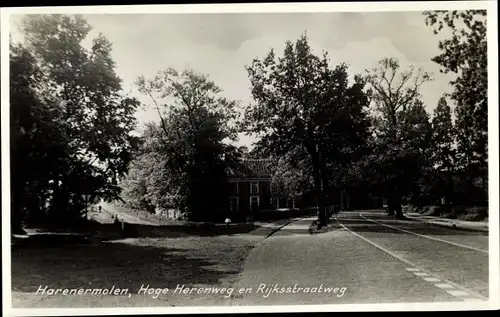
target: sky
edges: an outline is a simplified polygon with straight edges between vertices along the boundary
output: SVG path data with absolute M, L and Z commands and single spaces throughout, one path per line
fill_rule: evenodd
M 385 57 L 394 57 L 398 59 L 402 67 L 413 65 L 433 74 L 434 80 L 421 87 L 422 100 L 431 114 L 440 97 L 451 90 L 449 82 L 453 77 L 440 73 L 438 65 L 430 60 L 439 53 L 438 43 L 439 37 L 433 34 L 432 28 L 425 25 L 425 17 L 418 11 L 404 12 L 351 12 L 315 13 L 241 13 L 199 14 L 93 14 L 84 16 L 93 29 L 89 35 L 89 39 L 101 33 L 113 43 L 113 57 L 117 65 L 116 72 L 123 80 L 125 90 L 148 105 L 151 101 L 137 92 L 133 83 L 141 74 L 147 78 L 168 67 L 173 67 L 179 70 L 188 67 L 205 74 L 221 88 L 225 97 L 247 104 L 251 101 L 250 85 L 245 66 L 250 64 L 254 58 L 263 58 L 272 47 L 277 55 L 281 55 L 286 41 L 294 41 L 306 32 L 312 50 L 319 54 L 323 51 L 328 51 L 332 64 L 347 63 L 351 74 L 361 73 L 376 66 L 378 61 Z M 145 122 L 159 120 L 153 108 L 140 110 L 137 114 L 140 128 Z M 240 136 L 240 144 L 250 146 L 254 139 L 248 136 Z

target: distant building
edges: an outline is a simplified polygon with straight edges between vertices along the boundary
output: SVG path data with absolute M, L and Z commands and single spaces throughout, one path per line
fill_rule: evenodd
M 228 205 L 230 213 L 236 213 L 244 215 L 250 215 L 252 210 L 258 210 L 275 209 L 272 205 L 271 180 L 273 175 L 272 166 L 272 160 L 268 159 L 244 159 L 239 167 L 232 170 L 228 179 L 229 187 L 229 197 Z

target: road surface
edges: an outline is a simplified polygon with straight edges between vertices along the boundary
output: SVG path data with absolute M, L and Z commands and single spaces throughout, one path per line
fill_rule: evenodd
M 455 302 L 488 300 L 488 233 L 465 231 L 432 226 L 413 220 L 395 220 L 378 211 L 340 213 L 332 221 L 333 229 L 329 232 L 311 235 L 307 231 L 314 218 L 299 220 L 286 226 L 252 250 L 246 261 L 241 279 L 234 285 L 236 294 L 227 305 L 257 305 L 377 303 L 424 302 Z

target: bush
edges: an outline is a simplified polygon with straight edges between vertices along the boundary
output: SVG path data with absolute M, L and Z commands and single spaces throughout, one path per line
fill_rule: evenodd
M 402 208 L 404 212 L 414 212 L 414 207 L 412 206 L 403 206 Z
M 479 206 L 475 206 L 473 207 L 468 207 L 464 208 L 464 212 L 463 213 L 460 217 L 460 219 L 470 221 L 480 221 L 488 217 L 488 208 L 486 207 Z
M 474 206 L 476 207 L 471 207 L 465 208 L 465 213 L 468 214 L 476 214 L 480 216 L 487 217 L 488 215 L 488 208 L 486 207 L 478 206 Z
M 444 218 L 453 219 L 457 219 L 457 215 L 452 211 L 448 211 L 442 214 L 443 219 Z
M 434 216 L 439 216 L 443 213 L 444 209 L 440 206 L 429 206 L 428 209 L 428 214 Z
M 452 209 L 453 214 L 457 216 L 460 215 L 464 214 L 465 212 L 465 208 L 462 206 L 453 206 Z
M 418 206 L 414 205 L 416 206 L 411 206 L 410 208 L 412 212 L 415 212 L 420 213 L 422 209 L 422 207 L 420 206 Z
M 419 213 L 426 216 L 439 216 L 446 211 L 444 209 L 442 206 L 423 206 L 425 207 L 420 207 Z
M 458 219 L 469 221 L 479 221 L 484 220 L 487 216 L 488 218 L 488 207 L 478 206 L 467 207 L 463 206 L 453 206 L 451 214 L 449 218 Z

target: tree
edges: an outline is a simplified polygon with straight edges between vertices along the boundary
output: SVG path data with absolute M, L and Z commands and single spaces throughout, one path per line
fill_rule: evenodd
M 234 108 L 236 103 L 221 96 L 221 90 L 206 76 L 187 69 L 180 73 L 170 67 L 149 81 L 142 76 L 136 81 L 140 91 L 151 98 L 161 122 L 154 127 L 154 140 L 148 154 L 159 157 L 159 164 L 153 168 L 152 174 L 147 180 L 151 200 L 156 207 L 175 208 L 187 213 L 188 217 L 193 220 L 201 220 L 215 217 L 215 211 L 225 209 L 221 203 L 225 201 L 224 191 L 228 164 L 236 155 L 236 149 L 224 140 L 234 140 L 236 136 L 235 113 Z M 146 134 L 144 139 L 150 139 L 151 135 Z M 168 102 L 163 104 L 161 100 Z
M 445 186 L 439 186 L 440 190 L 439 191 L 441 197 L 445 196 L 445 200 L 448 204 L 453 194 L 452 174 L 455 169 L 455 151 L 454 147 L 455 139 L 454 127 L 451 115 L 451 110 L 446 101 L 445 97 L 441 97 L 434 112 L 432 123 L 433 136 L 432 145 L 432 162 L 436 171 L 439 175 L 440 184 Z
M 442 52 L 432 60 L 441 66 L 443 74 L 451 72 L 457 75 L 456 79 L 450 82 L 454 89 L 450 96 L 456 103 L 457 154 L 459 171 L 465 174 L 471 184 L 477 178 L 483 179 L 483 189 L 486 193 L 485 183 L 487 178 L 488 161 L 487 148 L 488 134 L 487 57 L 486 10 L 468 10 L 464 11 L 424 11 L 426 25 L 434 27 L 434 33 L 438 34 L 447 29 L 451 31 L 451 36 L 439 42 L 439 47 Z
M 326 225 L 328 221 L 325 206 L 327 196 L 330 192 L 330 182 L 326 159 L 334 157 L 334 152 L 339 153 L 349 145 L 356 134 L 351 132 L 356 130 L 365 123 L 363 109 L 369 103 L 363 90 L 364 83 L 359 76 L 355 77 L 354 83 L 349 83 L 346 64 L 341 64 L 332 69 L 326 53 L 321 57 L 314 55 L 309 46 L 307 36 L 303 36 L 293 44 L 290 40 L 286 43 L 283 57 L 277 58 L 272 49 L 263 60 L 255 59 L 251 65 L 247 67 L 252 89 L 252 95 L 255 102 L 247 108 L 245 114 L 248 131 L 262 135 L 262 141 L 274 155 L 279 157 L 294 151 L 303 151 L 307 154 L 311 166 L 319 212 L 318 223 L 320 227 Z
M 401 156 L 407 161 L 401 171 L 401 181 L 400 190 L 401 194 L 406 194 L 406 197 L 418 204 L 428 201 L 432 198 L 432 187 L 436 177 L 435 169 L 433 165 L 432 157 L 433 153 L 432 140 L 433 132 L 430 117 L 425 108 L 424 103 L 417 99 L 410 107 L 406 113 L 401 113 L 401 118 L 406 118 L 402 120 L 404 124 L 403 140 L 407 140 L 400 149 L 404 154 Z
M 454 153 L 453 149 L 454 145 L 454 128 L 451 115 L 451 110 L 446 101 L 445 97 L 441 97 L 434 112 L 434 115 L 432 120 L 433 132 L 433 144 L 434 148 L 433 155 L 434 160 L 433 161 L 437 169 L 443 171 L 453 171 L 454 167 Z
M 111 44 L 101 35 L 95 38 L 90 49 L 86 49 L 82 44 L 91 29 L 85 20 L 79 16 L 55 15 L 31 15 L 25 17 L 20 27 L 25 37 L 23 45 L 33 57 L 34 64 L 39 71 L 36 80 L 36 94 L 40 100 L 45 100 L 64 149 L 64 158 L 57 167 L 52 166 L 54 172 L 50 180 L 50 198 L 42 204 L 49 205 L 53 221 L 64 223 L 79 219 L 85 204 L 83 195 L 91 195 L 93 199 L 99 198 L 112 199 L 118 196 L 120 189 L 117 182 L 126 172 L 136 140 L 130 133 L 135 127 L 135 112 L 138 102 L 134 99 L 126 97 L 122 92 L 121 81 L 114 71 L 115 65 L 111 57 Z M 50 148 L 44 148 L 45 154 L 49 156 L 53 155 Z
M 312 187 L 313 181 L 311 177 L 312 173 L 312 169 L 308 155 L 305 151 L 296 148 L 295 150 L 288 153 L 281 157 L 277 157 L 273 159 L 274 162 L 273 167 L 274 173 L 271 180 L 271 185 L 277 198 L 294 199 Z
M 384 184 L 386 197 L 388 201 L 388 214 L 402 217 L 401 199 L 405 191 L 405 186 L 412 173 L 418 169 L 417 158 L 429 144 L 428 132 L 421 134 L 424 130 L 429 129 L 428 117 L 422 104 L 418 99 L 421 85 L 431 80 L 430 75 L 422 70 L 411 67 L 406 70 L 400 71 L 399 61 L 393 58 L 385 58 L 379 62 L 379 66 L 367 72 L 366 80 L 372 93 L 372 100 L 374 131 L 376 136 L 375 147 L 378 158 L 372 157 L 373 161 L 382 169 L 378 172 L 381 177 L 380 182 Z
M 10 44 L 10 127 L 11 149 L 10 153 L 11 181 L 11 224 L 13 233 L 22 232 L 22 223 L 26 220 L 40 219 L 46 212 L 45 203 L 50 199 L 51 193 L 50 188 L 53 181 L 59 174 L 64 172 L 65 161 L 67 157 L 67 141 L 60 128 L 61 122 L 57 121 L 58 117 L 57 107 L 54 109 L 51 99 L 42 99 L 38 93 L 41 83 L 41 73 L 32 54 L 25 48 L 19 45 Z
M 146 210 L 153 212 L 157 203 L 155 200 L 154 191 L 152 184 L 156 185 L 158 174 L 154 174 L 160 165 L 164 164 L 164 160 L 158 151 L 159 142 L 162 132 L 158 125 L 154 123 L 148 123 L 141 137 L 141 141 L 135 153 L 126 177 L 121 180 L 120 185 L 122 189 L 122 196 L 126 204 L 130 207 L 141 210 Z M 165 196 L 163 198 L 169 198 Z

